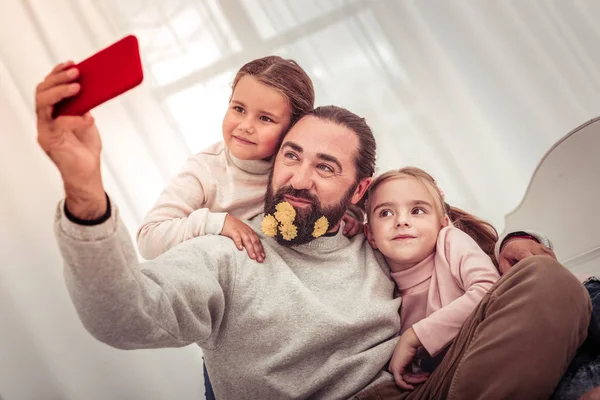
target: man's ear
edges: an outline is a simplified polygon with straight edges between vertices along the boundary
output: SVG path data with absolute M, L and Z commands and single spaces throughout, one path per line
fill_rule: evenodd
M 356 204 L 362 199 L 371 183 L 372 183 L 372 178 L 370 177 L 368 178 L 363 178 L 359 183 L 351 199 L 351 204 Z
M 377 247 L 372 233 L 370 227 L 368 223 L 366 224 L 364 224 L 363 229 L 368 242 L 371 246 L 373 249 L 377 249 Z

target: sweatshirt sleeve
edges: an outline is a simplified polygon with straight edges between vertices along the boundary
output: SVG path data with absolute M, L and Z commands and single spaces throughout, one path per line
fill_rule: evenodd
M 464 294 L 447 305 L 436 311 L 424 319 L 414 324 L 413 328 L 423 346 L 431 356 L 435 356 L 454 339 L 464 322 L 477 306 L 483 297 L 491 288 L 500 277 L 498 272 L 490 259 L 470 236 L 455 228 L 446 228 L 439 233 L 443 237 L 438 238 L 437 251 L 443 251 L 450 267 L 450 271 L 456 283 L 464 290 Z
M 116 206 L 112 203 L 112 216 L 100 225 L 86 226 L 76 224 L 67 219 L 64 214 L 62 201 L 57 210 L 54 226 L 58 243 L 64 262 L 64 272 L 66 285 L 76 310 L 85 328 L 97 339 L 111 346 L 122 349 L 178 347 L 196 342 L 206 346 L 212 346 L 218 336 L 226 314 L 225 304 L 229 304 L 233 294 L 233 281 L 237 264 L 234 249 L 229 240 L 217 236 L 201 238 L 187 242 L 167 252 L 155 260 L 140 264 L 128 233 L 118 214 Z M 197 240 L 207 241 L 202 246 L 198 246 Z
M 215 213 L 206 208 L 206 204 L 209 200 L 207 196 L 207 189 L 212 178 L 211 172 L 202 159 L 201 154 L 188 158 L 182 170 L 167 186 L 159 197 L 155 205 L 145 217 L 140 228 L 137 233 L 137 242 L 140 253 L 145 259 L 151 260 L 178 244 L 195 237 L 211 234 L 216 235 L 220 234 L 225 221 L 226 213 Z

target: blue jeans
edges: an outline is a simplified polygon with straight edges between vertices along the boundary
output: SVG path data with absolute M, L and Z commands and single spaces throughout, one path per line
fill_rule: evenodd
M 575 357 L 560 382 L 552 398 L 555 400 L 561 400 L 578 399 L 581 395 L 595 387 L 600 386 L 600 279 L 593 277 L 584 282 L 584 286 L 588 291 L 590 295 L 592 306 L 592 313 L 586 341 L 578 350 Z
M 206 400 L 216 400 L 210 380 L 206 366 L 205 362 L 203 365 L 204 382 L 205 388 L 205 396 Z

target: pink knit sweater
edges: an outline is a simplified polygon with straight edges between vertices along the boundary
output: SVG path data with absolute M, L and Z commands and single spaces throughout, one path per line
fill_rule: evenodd
M 483 297 L 500 277 L 498 272 L 490 259 L 481 249 L 473 239 L 459 229 L 448 227 L 440 231 L 434 253 L 418 264 L 406 270 L 391 273 L 402 295 L 401 313 L 402 333 L 412 326 L 423 347 L 433 357 L 454 339 L 462 325 Z

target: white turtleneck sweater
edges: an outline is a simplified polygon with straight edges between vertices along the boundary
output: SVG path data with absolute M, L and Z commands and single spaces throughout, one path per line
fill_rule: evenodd
M 243 220 L 247 220 L 263 212 L 264 198 L 272 163 L 264 160 L 241 160 L 234 157 L 230 152 L 222 140 L 194 156 L 189 157 L 180 173 L 166 187 L 151 210 L 147 214 L 137 234 L 137 241 L 140 253 L 145 259 L 153 259 L 178 244 L 192 238 L 209 234 L 217 235 L 221 233 L 227 213 Z

